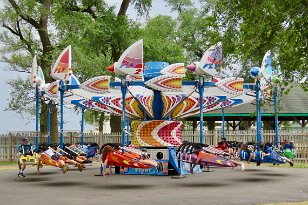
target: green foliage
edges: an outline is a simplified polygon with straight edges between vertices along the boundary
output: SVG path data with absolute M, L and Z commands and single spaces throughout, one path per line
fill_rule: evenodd
M 145 27 L 142 31 L 140 37 L 144 39 L 144 62 L 151 61 L 163 61 L 171 63 L 185 62 L 184 49 L 178 41 L 177 30 L 176 32 L 177 22 L 171 18 L 173 17 L 167 16 L 158 16 L 148 21 Z
M 103 68 L 111 64 L 111 51 L 106 44 L 110 39 L 112 31 L 112 25 L 116 18 L 112 11 L 113 10 L 97 10 L 103 16 L 98 16 L 95 21 L 91 15 L 87 15 L 81 12 L 71 11 L 67 11 L 65 16 L 63 13 L 63 7 L 59 6 L 54 10 L 55 21 L 58 31 L 57 38 L 59 39 L 58 44 L 57 54 L 68 45 L 72 45 L 73 53 L 73 71 L 79 75 L 81 82 L 92 77 L 105 74 L 105 73 Z
M 4 45 L 0 50 L 2 61 L 9 63 L 14 70 L 24 70 L 28 71 L 33 57 L 36 53 L 38 57 L 38 61 L 49 81 L 50 66 L 58 56 L 61 51 L 68 45 L 72 45 L 73 53 L 73 66 L 74 72 L 79 77 L 81 82 L 95 76 L 107 74 L 104 68 L 113 63 L 130 43 L 138 38 L 138 34 L 139 25 L 133 22 L 129 22 L 125 16 L 117 16 L 115 8 L 107 6 L 103 1 L 97 0 L 92 1 L 86 0 L 56 0 L 50 2 L 50 7 L 44 7 L 44 4 L 50 1 L 45 0 L 41 1 L 29 0 L 15 1 L 22 14 L 18 13 L 11 2 L 4 3 L 4 7 L 0 9 L 0 18 L 3 24 L 4 29 L 0 36 L 0 40 Z M 10 84 L 13 88 L 8 109 L 16 111 L 21 115 L 25 115 L 28 110 L 29 114 L 33 114 L 33 103 L 23 103 L 24 100 L 33 102 L 33 97 L 27 96 L 27 91 L 24 85 L 23 90 L 19 87 L 26 84 L 19 82 L 13 81 Z M 136 0 L 131 2 L 131 5 L 135 6 L 138 12 L 147 12 L 151 5 L 151 0 L 141 1 Z M 39 22 L 43 18 L 47 19 L 49 23 L 46 28 L 38 28 L 34 21 Z M 43 55 L 44 45 L 48 45 L 50 40 L 51 47 Z M 40 31 L 47 32 L 43 39 Z
M 26 70 L 30 67 L 32 58 L 35 53 L 40 53 L 41 51 L 39 43 L 32 26 L 28 24 L 19 18 L 16 14 L 13 9 L 6 5 L 5 4 L 3 9 L 0 13 L 0 18 L 2 22 L 3 31 L 0 34 L 0 40 L 2 44 L 0 49 L 0 53 L 3 54 L 0 58 L 2 62 L 5 62 L 11 65 L 11 69 L 20 71 L 21 70 Z
M 193 4 L 191 0 L 166 0 L 167 4 L 170 6 L 172 11 L 178 11 L 180 13 L 189 9 L 194 6 L 193 5 Z
M 212 45 L 218 42 L 220 38 L 217 25 L 214 23 L 214 18 L 205 11 L 200 11 L 194 8 L 187 11 L 180 13 L 179 18 L 179 37 L 186 51 L 188 56 L 191 61 L 199 61 L 203 55 L 204 52 Z
M 214 6 L 214 15 L 217 19 L 217 23 L 223 35 L 222 41 L 224 46 L 224 55 L 231 56 L 237 61 L 239 61 L 245 69 L 249 69 L 253 65 L 260 66 L 262 58 L 267 50 L 272 50 L 277 57 L 276 61 L 280 64 L 283 72 L 286 78 L 294 80 L 294 70 L 301 76 L 306 75 L 308 70 L 307 61 L 307 39 L 308 33 L 307 29 L 308 19 L 307 1 L 295 0 L 297 1 L 289 0 L 283 1 L 277 0 L 267 1 L 263 0 L 259 1 L 245 0 L 230 0 L 228 1 L 218 0 L 213 2 Z
M 207 127 L 209 131 L 211 131 L 215 130 L 215 121 L 206 121 L 205 124 Z
M 292 123 L 289 121 L 283 121 L 281 124 L 282 127 L 283 125 L 284 129 L 285 129 L 289 130 L 292 126 Z
M 134 7 L 138 13 L 139 16 L 148 15 L 148 13 L 150 9 L 152 4 L 152 0 L 132 0 L 132 5 L 133 3 Z
M 31 87 L 29 79 L 25 80 L 21 78 L 17 78 L 8 82 L 8 83 L 12 88 L 10 95 L 11 97 L 9 102 L 8 107 L 6 110 L 10 111 L 14 111 L 18 113 L 24 119 L 28 119 L 34 116 L 35 114 L 35 92 L 33 88 Z
M 85 114 L 85 122 L 87 122 L 89 124 L 96 126 L 98 126 L 98 122 L 100 121 L 101 116 L 99 112 L 94 111 L 90 110 L 86 110 L 84 114 Z M 105 115 L 104 117 L 104 121 L 107 121 L 111 118 Z
M 61 5 L 54 10 L 55 21 L 58 31 L 57 38 L 59 39 L 58 46 L 60 51 L 69 44 L 72 45 L 73 53 L 73 66 L 81 79 L 79 80 L 83 81 L 95 76 L 110 74 L 106 72 L 105 68 L 117 60 L 119 56 L 115 56 L 115 53 L 122 53 L 126 47 L 128 47 L 133 41 L 137 40 L 135 31 L 139 29 L 139 25 L 128 21 L 125 16 L 117 16 L 112 8 L 105 6 L 96 7 L 95 18 L 91 15 L 85 15 L 85 13 L 68 10 L 64 16 L 63 13 L 63 6 Z

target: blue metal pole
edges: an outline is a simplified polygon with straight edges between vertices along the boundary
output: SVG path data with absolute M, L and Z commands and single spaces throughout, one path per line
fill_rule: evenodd
M 225 129 L 225 115 L 224 108 L 222 108 L 222 135 L 223 139 L 225 136 L 224 127 Z
M 126 119 L 126 95 L 127 87 L 125 79 L 122 79 L 121 87 L 122 99 L 122 113 L 123 111 L 122 118 L 122 130 L 121 143 L 122 147 L 124 147 L 125 143 L 125 131 L 124 131 Z M 122 153 L 124 153 L 124 149 L 122 151 Z
M 39 108 L 40 110 L 39 101 L 39 90 L 37 86 L 36 87 L 36 136 L 35 140 L 36 150 L 38 149 L 39 137 Z
M 61 114 L 60 121 L 60 138 L 59 142 L 60 144 L 60 148 L 63 149 L 63 132 L 64 118 L 63 120 L 64 114 L 64 102 L 63 104 L 64 96 L 65 86 L 64 82 L 60 81 L 60 116 Z
M 274 104 L 275 120 L 275 142 L 277 149 L 279 145 L 278 125 L 278 91 L 276 86 L 275 85 L 274 92 Z
M 82 115 L 81 128 L 81 145 L 85 144 L 84 143 L 84 112 L 85 110 L 86 109 L 82 108 L 82 113 L 81 111 Z
M 204 84 L 204 78 L 203 76 L 199 76 L 198 89 L 199 93 L 199 97 L 200 111 L 200 125 L 199 123 L 200 129 L 200 143 L 203 143 L 203 100 Z
M 130 120 L 129 119 L 125 120 L 127 121 L 126 125 L 127 129 L 127 132 L 130 133 Z M 128 145 L 130 140 L 130 136 L 128 133 L 126 139 L 127 146 Z
M 162 116 L 164 105 L 163 101 L 161 96 L 162 96 L 160 91 L 154 90 L 154 99 L 152 105 L 154 111 L 155 109 L 154 116 L 154 120 L 158 120 L 162 119 Z
M 47 143 L 50 144 L 50 119 L 51 105 L 51 99 L 48 103 L 47 114 L 47 135 L 48 133 L 47 138 Z
M 262 123 L 261 121 L 261 117 L 260 100 L 261 102 L 260 97 L 260 82 L 258 79 L 256 82 L 256 88 L 255 86 L 256 92 L 256 106 L 257 122 L 257 149 L 260 150 L 260 145 L 262 140 L 261 123 Z

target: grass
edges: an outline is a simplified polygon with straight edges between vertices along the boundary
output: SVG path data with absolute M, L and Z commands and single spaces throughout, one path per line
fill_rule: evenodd
M 308 163 L 298 162 L 295 161 L 294 164 L 293 168 L 304 168 L 308 168 Z M 279 166 L 276 165 L 276 166 L 272 164 L 262 164 L 262 166 L 278 167 L 280 168 L 292 168 L 288 163 L 284 164 L 280 164 Z
M 288 164 L 290 163 L 281 164 L 277 166 L 278 165 L 274 165 L 269 163 L 262 163 L 261 166 L 266 167 L 271 167 L 284 168 L 308 168 L 308 163 L 300 162 L 296 162 L 295 160 L 294 165 L 293 167 L 292 167 Z M 256 166 L 256 163 L 252 162 L 250 163 L 245 163 L 245 165 L 250 166 Z
M 308 201 L 303 201 L 301 202 L 282 202 L 278 203 L 266 204 L 267 205 L 308 205 Z
M 17 171 L 17 162 L 15 161 L 0 161 L 0 171 L 5 170 L 11 170 L 16 169 Z
M 17 162 L 15 161 L 9 162 L 11 161 L 0 161 L 0 166 L 8 166 L 17 165 Z

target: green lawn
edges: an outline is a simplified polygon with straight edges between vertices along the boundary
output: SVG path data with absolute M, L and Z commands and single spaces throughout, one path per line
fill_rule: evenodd
M 308 168 L 308 163 L 296 162 L 294 162 L 294 164 L 293 168 Z M 282 164 L 278 166 L 275 166 L 271 164 L 261 164 L 264 166 L 276 167 L 285 168 L 292 168 L 287 162 L 286 164 Z
M 308 168 L 308 163 L 298 162 L 295 161 L 294 164 L 294 166 L 292 167 L 288 164 L 290 163 L 281 164 L 277 166 L 278 165 L 274 165 L 269 163 L 262 163 L 261 166 L 268 167 L 286 168 L 304 168 Z M 256 163 L 250 162 L 252 163 L 245 163 L 245 165 L 250 166 L 256 166 Z
M 15 161 L 9 162 L 11 161 L 0 161 L 0 171 L 7 170 L 12 170 L 16 169 L 17 171 L 17 162 Z
M 308 201 L 304 201 L 302 202 L 283 202 L 279 203 L 267 204 L 268 205 L 308 205 Z
M 18 163 L 15 161 L 10 162 L 8 161 L 0 161 L 0 166 L 6 166 L 15 165 Z

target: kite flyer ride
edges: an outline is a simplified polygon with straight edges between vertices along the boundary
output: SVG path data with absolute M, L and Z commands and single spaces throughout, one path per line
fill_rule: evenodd
M 258 79 L 256 85 L 250 84 L 244 84 L 244 79 L 235 77 L 228 77 L 222 66 L 222 44 L 218 43 L 207 50 L 200 61 L 187 66 L 187 71 L 183 63 L 170 64 L 166 62 L 143 62 L 143 40 L 139 40 L 126 49 L 117 62 L 106 69 L 116 75 L 116 79 L 113 83 L 110 76 L 99 76 L 90 79 L 81 84 L 73 73 L 71 66 L 72 54 L 70 45 L 60 54 L 51 72 L 51 77 L 57 81 L 45 85 L 42 69 L 36 65 L 36 57 L 33 61 L 31 76 L 31 82 L 37 93 L 36 98 L 44 98 L 57 103 L 60 107 L 60 132 L 59 149 L 42 149 L 37 158 L 46 164 L 59 167 L 65 172 L 70 159 L 82 171 L 82 164 L 74 158 L 62 156 L 66 153 L 72 155 L 72 153 L 67 151 L 63 142 L 63 104 L 72 104 L 79 108 L 83 111 L 87 109 L 122 116 L 122 135 L 120 144 L 110 143 L 102 146 L 99 153 L 102 157 L 102 166 L 101 171 L 104 176 L 107 172 L 107 167 L 115 166 L 117 174 L 172 175 L 182 176 L 186 174 L 199 173 L 205 168 L 212 166 L 219 167 L 240 167 L 241 171 L 245 169 L 244 164 L 235 160 L 230 159 L 230 154 L 212 145 L 206 145 L 204 137 L 201 131 L 199 143 L 183 142 L 182 133 L 184 118 L 200 114 L 200 129 L 203 130 L 203 113 L 226 107 L 233 107 L 245 103 L 260 102 L 260 91 L 266 90 L 270 81 L 267 75 L 270 58 L 266 53 L 266 63 L 259 69 L 253 68 L 250 73 Z M 273 147 L 261 149 L 261 139 L 258 134 L 255 147 L 256 151 L 239 150 L 241 160 L 249 159 L 258 163 L 268 162 L 273 163 L 283 163 L 289 159 L 279 155 Z M 197 80 L 193 81 L 184 80 L 186 72 L 190 72 L 195 75 Z M 38 135 L 36 141 L 36 150 L 38 150 Z M 250 154 L 253 154 L 253 159 L 250 159 Z M 83 135 L 80 143 L 83 144 Z M 37 103 L 37 113 L 39 108 Z M 257 117 L 257 121 L 262 120 Z

